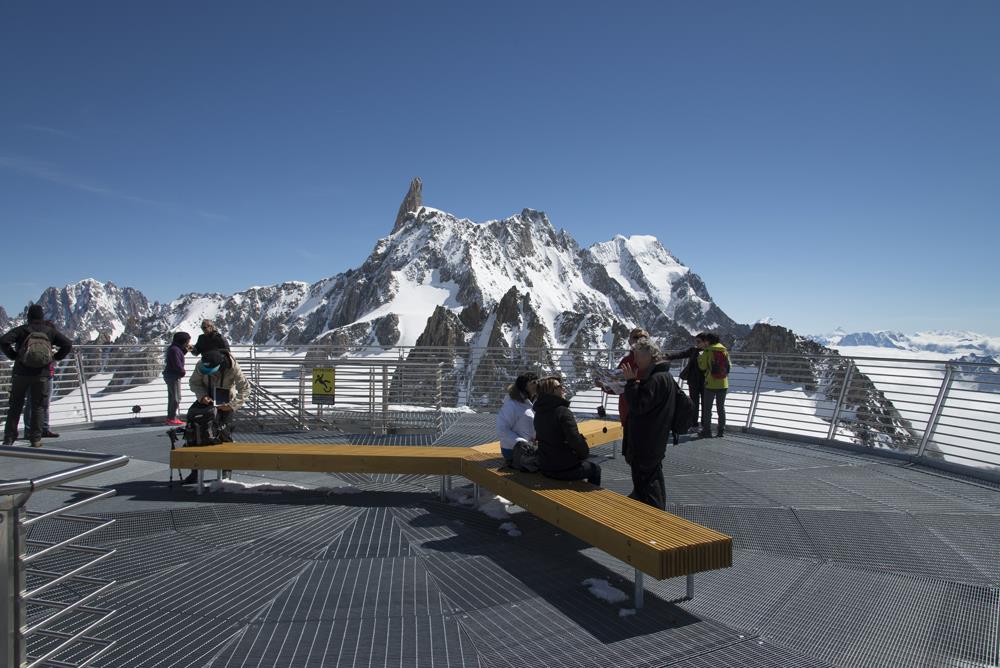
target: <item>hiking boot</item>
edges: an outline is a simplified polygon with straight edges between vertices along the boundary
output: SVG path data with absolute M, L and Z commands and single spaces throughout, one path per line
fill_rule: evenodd
M 716 434 L 716 437 L 719 438 L 723 438 L 725 433 L 724 429 L 719 429 Z
M 700 439 L 708 438 L 712 438 L 712 432 L 709 430 L 702 430 L 698 432 L 697 437 Z
M 43 446 L 42 441 L 40 440 L 32 440 L 30 443 L 30 447 L 37 448 L 39 448 Z
M 56 433 L 49 430 L 46 430 L 42 432 L 41 436 L 44 438 L 57 438 L 61 435 L 58 433 Z
M 3 446 L 11 446 L 15 445 L 15 439 L 4 438 L 4 439 L 2 443 Z
M 181 485 L 187 485 L 196 484 L 198 480 L 197 470 L 193 470 L 181 481 Z

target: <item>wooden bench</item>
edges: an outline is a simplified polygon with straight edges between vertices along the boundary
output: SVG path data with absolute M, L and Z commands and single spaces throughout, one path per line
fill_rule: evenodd
M 442 499 L 453 475 L 462 476 L 473 482 L 477 499 L 480 485 L 584 541 L 635 567 L 635 606 L 643 605 L 643 573 L 659 579 L 687 576 L 687 598 L 693 597 L 693 574 L 732 566 L 732 538 L 619 494 L 581 481 L 560 481 L 504 468 L 498 441 L 473 447 L 348 445 L 236 443 L 172 450 L 169 464 L 175 468 L 189 468 L 199 471 L 199 493 L 203 492 L 203 470 L 232 470 L 385 473 L 440 475 Z M 615 422 L 589 420 L 578 426 L 593 448 L 622 438 L 621 426 Z

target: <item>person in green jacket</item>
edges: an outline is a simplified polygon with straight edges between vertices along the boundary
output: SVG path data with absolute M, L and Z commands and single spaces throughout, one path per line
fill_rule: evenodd
M 718 422 L 717 437 L 724 437 L 726 419 L 725 414 L 725 399 L 729 385 L 728 377 L 731 367 L 728 351 L 720 342 L 719 338 L 715 333 L 705 332 L 697 335 L 695 339 L 697 347 L 702 351 L 698 358 L 698 368 L 703 372 L 705 379 L 703 394 L 700 438 L 711 438 L 711 409 L 714 401 L 717 410 Z

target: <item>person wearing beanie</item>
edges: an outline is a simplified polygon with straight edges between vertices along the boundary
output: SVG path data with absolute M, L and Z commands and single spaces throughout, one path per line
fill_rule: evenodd
M 185 356 L 191 348 L 190 342 L 191 338 L 190 334 L 186 332 L 178 332 L 173 335 L 171 344 L 166 351 L 165 366 L 163 373 L 163 377 L 168 389 L 168 411 L 166 425 L 175 426 L 185 424 L 177 418 L 177 410 L 181 400 L 181 379 L 186 375 L 185 364 Z
M 0 336 L 0 351 L 14 362 L 11 378 L 11 385 L 3 441 L 4 445 L 15 445 L 18 427 L 26 396 L 30 392 L 32 405 L 31 422 L 27 427 L 31 447 L 41 447 L 43 417 L 48 404 L 51 385 L 51 366 L 66 357 L 72 351 L 72 342 L 50 323 L 46 322 L 44 312 L 40 304 L 32 304 L 27 310 L 27 323 L 14 328 Z M 52 352 L 53 345 L 58 349 Z

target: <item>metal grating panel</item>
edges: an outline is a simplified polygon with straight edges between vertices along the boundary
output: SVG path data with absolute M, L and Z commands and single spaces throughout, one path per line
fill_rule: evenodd
M 675 476 L 670 477 L 666 489 L 668 502 L 677 504 L 775 506 L 779 504 L 767 497 L 717 473 L 710 474 Z
M 404 537 L 389 508 L 372 508 L 364 511 L 356 521 L 336 540 L 331 543 L 323 555 L 327 558 L 348 558 L 403 557 L 411 555 L 409 541 Z
M 791 509 L 781 508 L 693 505 L 667 505 L 667 511 L 733 537 L 733 546 L 738 548 L 769 551 L 800 558 L 814 558 L 818 556 L 810 538 Z
M 210 659 L 235 639 L 242 627 L 239 623 L 230 620 L 206 618 L 179 612 L 160 612 L 142 608 L 122 608 L 100 629 L 102 637 L 117 643 L 98 663 L 104 668 L 204 668 Z M 60 660 L 73 663 L 86 657 L 85 653 L 71 651 L 55 656 Z
M 951 580 L 981 583 L 989 582 L 989 578 L 977 569 L 946 543 L 933 534 L 910 515 L 893 512 L 880 513 L 839 511 L 796 510 L 797 515 L 820 555 L 835 562 Z
M 310 564 L 289 588 L 279 596 L 260 621 L 267 623 L 288 622 L 314 622 L 361 618 L 369 619 L 395 617 L 441 616 L 453 611 L 445 604 L 440 591 L 428 572 L 422 559 L 409 557 L 399 558 L 372 558 L 327 560 Z
M 455 619 L 445 616 L 401 616 L 375 619 L 353 619 L 312 622 L 288 622 L 252 625 L 239 641 L 212 668 L 330 668 L 344 666 L 392 666 L 422 668 L 467 668 L 479 665 L 476 649 Z
M 247 620 L 266 605 L 304 570 L 308 562 L 284 557 L 220 550 L 164 573 L 124 586 L 102 601 L 103 605 L 188 614 L 221 619 Z
M 960 514 L 916 513 L 914 519 L 955 550 L 984 574 L 995 584 L 1000 584 L 1000 514 L 976 514 L 970 513 Z
M 834 664 L 864 667 L 884 666 L 888 667 L 940 665 L 932 656 L 952 656 L 973 646 L 983 655 L 989 642 L 995 642 L 995 633 L 984 627 L 963 628 L 961 644 L 956 643 L 954 635 L 942 634 L 941 627 L 954 623 L 954 619 L 947 619 L 955 585 L 939 581 L 827 564 L 820 568 L 782 607 L 764 629 L 764 637 Z M 988 596 L 988 588 L 971 588 L 964 592 L 976 591 Z M 945 661 L 944 665 L 960 665 Z M 996 623 L 995 609 L 992 622 Z
M 723 648 L 674 663 L 669 664 L 670 668 L 732 668 L 736 666 L 743 668 L 834 668 L 831 664 L 797 653 L 770 642 L 754 637 Z
M 513 668 L 567 666 L 603 668 L 608 666 L 651 667 L 668 665 L 684 658 L 712 651 L 739 641 L 739 634 L 711 621 L 699 619 L 672 605 L 650 600 L 639 616 L 619 617 L 620 606 L 597 601 L 580 585 L 574 592 L 560 600 L 536 598 L 457 615 L 457 619 L 468 632 L 488 664 Z
M 471 414 L 463 414 L 434 441 L 434 445 L 443 446 L 461 446 L 466 447 L 479 445 L 498 440 L 496 428 L 496 415 L 484 413 L 475 413 Z
M 890 510 L 890 507 L 871 498 L 847 490 L 824 481 L 819 476 L 819 469 L 779 470 L 729 472 L 721 474 L 726 478 L 771 499 L 773 504 L 789 507 L 879 510 Z

